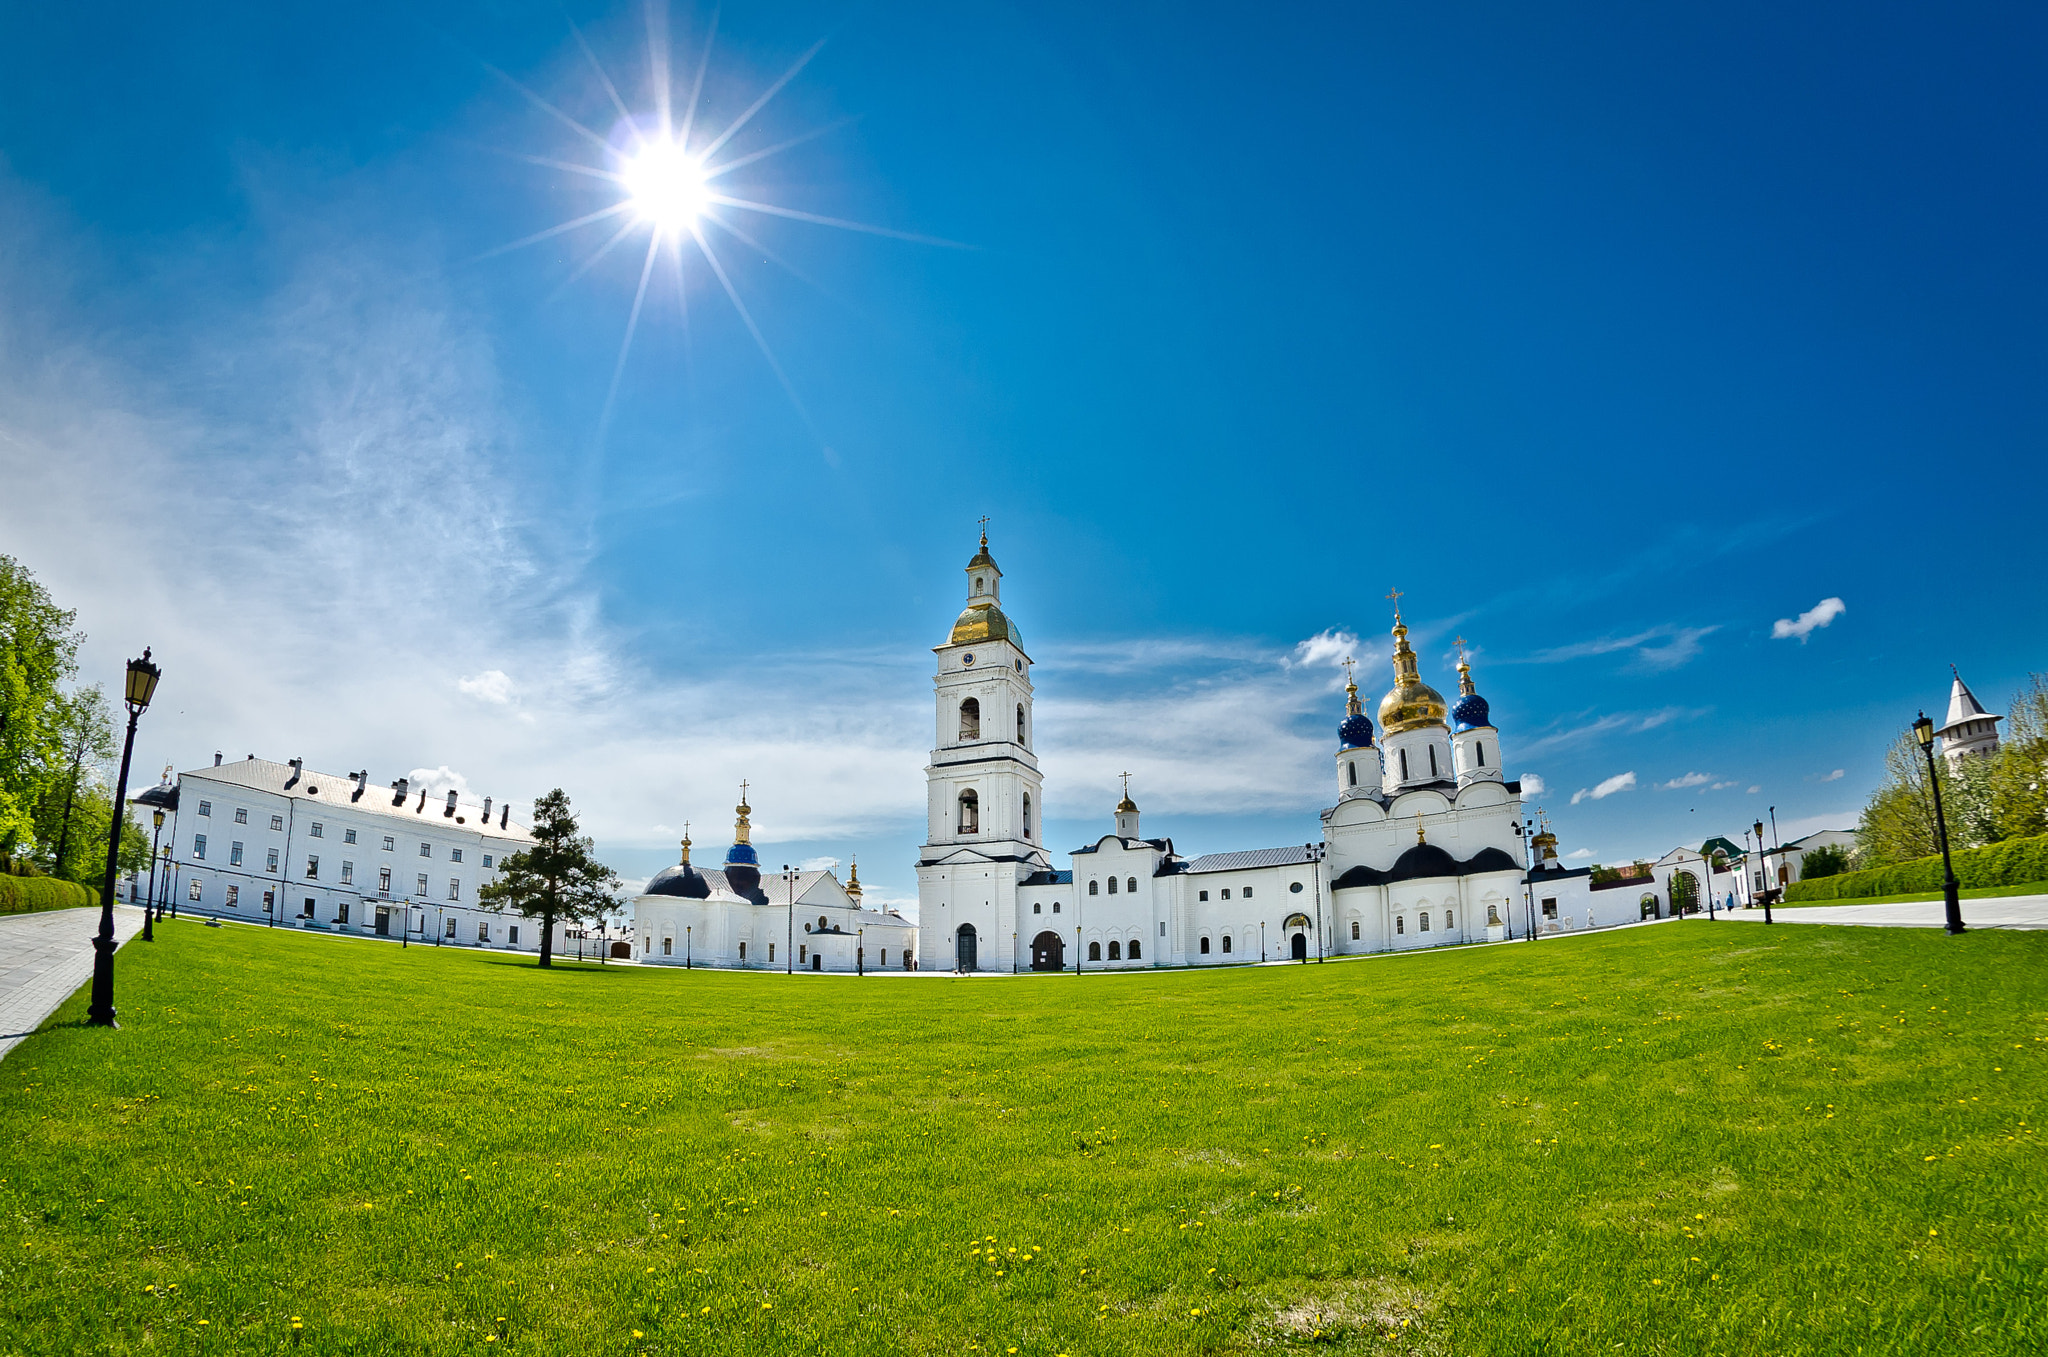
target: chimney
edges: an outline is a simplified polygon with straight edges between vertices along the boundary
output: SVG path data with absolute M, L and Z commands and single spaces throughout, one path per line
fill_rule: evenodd
M 446 799 L 446 805 L 443 813 L 445 818 L 454 816 L 457 804 L 457 792 L 452 789 L 447 792 Z
M 501 809 L 500 830 L 506 829 L 509 818 L 509 803 Z
M 492 798 L 487 796 L 484 800 L 483 805 L 483 820 L 487 825 L 492 807 Z
M 394 781 L 390 784 L 394 793 L 391 804 L 395 807 L 402 807 L 408 795 L 409 779 L 402 778 Z
M 220 751 L 216 751 L 214 762 L 214 766 L 218 767 L 222 765 L 224 754 Z
M 283 790 L 290 791 L 301 779 L 303 759 L 295 757 L 287 762 L 293 770 L 292 776 L 285 782 Z
M 423 787 L 420 792 L 419 797 L 419 801 L 415 808 L 415 814 L 422 813 L 427 796 L 427 790 Z
M 351 795 L 350 799 L 352 803 L 359 801 L 365 795 L 367 784 L 367 769 L 351 774 L 351 778 L 356 782 L 356 789 Z

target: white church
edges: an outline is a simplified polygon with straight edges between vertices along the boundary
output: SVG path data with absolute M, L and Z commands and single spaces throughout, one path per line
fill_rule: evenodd
M 1380 701 L 1378 740 L 1352 680 L 1333 755 L 1334 803 L 1322 813 L 1319 839 L 1299 845 L 1183 858 L 1168 838 L 1146 838 L 1127 786 L 1109 834 L 1071 853 L 1061 869 L 1042 843 L 1042 775 L 1034 752 L 1032 661 L 999 598 L 1002 578 L 984 536 L 967 567 L 967 601 L 946 642 L 935 648 L 935 746 L 928 767 L 928 834 L 919 859 L 918 963 L 924 970 L 995 971 L 1202 965 L 1403 949 L 1506 937 L 1525 876 L 1519 784 L 1504 778 L 1500 739 L 1463 659 L 1455 705 L 1422 681 L 1396 606 L 1394 684 Z

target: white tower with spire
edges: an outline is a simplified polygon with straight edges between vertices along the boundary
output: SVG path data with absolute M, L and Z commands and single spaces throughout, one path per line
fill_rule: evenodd
M 968 598 L 945 643 L 935 648 L 935 744 L 928 765 L 928 835 L 919 858 L 920 966 L 929 969 L 1011 969 L 1017 882 L 1050 864 L 1041 844 L 1043 799 L 1040 772 L 1032 747 L 1032 666 L 1016 626 L 1000 608 L 1000 571 L 989 552 L 985 518 L 978 551 L 966 566 Z
M 1477 692 L 1472 680 L 1464 640 L 1461 635 L 1456 641 L 1459 657 L 1457 667 L 1460 678 L 1460 695 L 1450 711 L 1454 763 L 1457 783 L 1462 788 L 1476 781 L 1504 781 L 1497 729 L 1491 724 L 1489 704 Z
M 1936 733 L 1942 742 L 1942 752 L 1953 767 L 1959 767 L 1967 756 L 1989 757 L 1997 753 L 2000 744 L 1995 724 L 2006 718 L 1987 712 L 1952 665 L 1953 684 L 1945 723 Z

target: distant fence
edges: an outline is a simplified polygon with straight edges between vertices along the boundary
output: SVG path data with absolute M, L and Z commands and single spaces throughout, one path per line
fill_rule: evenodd
M 1785 902 L 1848 899 L 1941 891 L 1943 884 L 1942 859 L 1937 855 L 1891 866 L 1793 882 L 1786 889 Z M 2048 836 L 2008 840 L 1952 853 L 1957 881 L 1965 888 L 1986 888 L 2048 881 Z
M 84 907 L 97 907 L 100 902 L 98 892 L 72 882 L 44 876 L 27 877 L 0 873 L 0 913 L 22 913 Z

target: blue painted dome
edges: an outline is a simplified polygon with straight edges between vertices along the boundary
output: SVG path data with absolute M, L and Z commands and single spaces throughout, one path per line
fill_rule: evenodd
M 725 861 L 727 865 L 737 864 L 758 865 L 758 857 L 752 845 L 748 843 L 736 843 L 730 847 L 725 857 Z
M 1462 731 L 1491 726 L 1488 702 L 1476 693 L 1469 693 L 1460 697 L 1451 709 L 1450 715 L 1454 731 Z
M 1361 713 L 1355 713 L 1346 716 L 1340 724 L 1339 730 L 1340 746 L 1344 748 L 1362 748 L 1371 746 L 1373 726 L 1370 719 Z
M 650 880 L 643 894 L 702 899 L 709 897 L 710 889 L 708 881 L 688 864 L 666 867 Z

